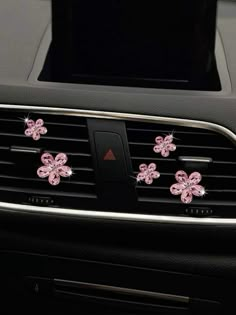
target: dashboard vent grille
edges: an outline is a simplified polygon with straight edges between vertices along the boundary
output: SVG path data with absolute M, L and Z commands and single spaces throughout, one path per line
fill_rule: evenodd
M 137 183 L 136 189 L 140 208 L 148 209 L 152 212 L 157 212 L 181 214 L 186 213 L 186 205 L 181 203 L 179 197 L 170 195 L 170 186 L 177 181 L 175 179 L 175 174 L 178 170 L 182 169 L 189 173 L 193 171 L 199 171 L 203 176 L 201 184 L 205 186 L 207 193 L 203 198 L 195 198 L 190 206 L 196 206 L 209 207 L 214 210 L 214 214 L 222 217 L 222 209 L 226 217 L 230 215 L 236 207 L 236 148 L 234 144 L 223 135 L 203 129 L 148 123 L 134 122 L 127 122 L 127 133 L 134 174 L 136 176 L 139 169 L 139 165 L 143 163 L 148 164 L 152 162 L 157 163 L 157 168 L 161 175 L 151 186 L 144 183 Z M 155 143 L 155 137 L 159 135 L 164 136 L 173 132 L 177 151 L 171 153 L 169 157 L 165 158 L 153 151 Z M 211 162 L 208 163 L 196 162 L 193 164 L 189 162 L 185 163 L 181 162 L 181 157 L 208 158 Z
M 94 172 L 88 136 L 87 123 L 85 118 L 66 116 L 43 114 L 30 114 L 30 118 L 34 120 L 41 118 L 45 121 L 45 126 L 48 130 L 47 134 L 41 137 L 40 141 L 35 141 L 30 137 L 25 137 L 24 132 L 25 128 L 24 119 L 28 114 L 23 112 L 1 111 L 0 122 L 0 201 L 20 203 L 23 204 L 48 205 L 57 207 L 82 208 L 92 208 L 97 199 Z M 37 176 L 37 168 L 42 165 L 40 158 L 43 152 L 50 152 L 54 157 L 61 152 L 66 153 L 68 157 L 67 165 L 72 167 L 73 175 L 69 178 L 61 178 L 61 183 L 57 186 L 52 186 L 48 183 L 48 179 L 42 179 Z

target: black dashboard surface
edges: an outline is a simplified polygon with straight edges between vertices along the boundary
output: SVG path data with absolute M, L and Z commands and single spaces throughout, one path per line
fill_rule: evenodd
M 53 275 L 58 268 L 58 274 L 69 274 L 72 278 L 74 270 L 70 270 L 70 264 L 59 268 L 54 262 L 54 257 L 92 261 L 143 268 L 192 274 L 211 278 L 218 277 L 218 287 L 214 286 L 214 298 L 223 293 L 229 300 L 228 309 L 234 306 L 235 293 L 229 289 L 235 278 L 235 227 L 226 230 L 220 226 L 216 233 L 216 226 L 206 227 L 191 227 L 179 225 L 149 224 L 142 226 L 136 222 L 115 222 L 96 220 L 88 220 L 74 221 L 70 219 L 45 217 L 38 215 L 20 216 L 2 212 L 0 227 L 1 252 L 0 259 L 3 263 L 1 273 L 5 278 L 12 294 L 12 287 L 8 276 L 13 277 L 15 282 L 18 277 L 33 276 L 28 272 L 35 272 L 34 276 L 44 276 L 49 274 L 49 264 Z M 37 67 L 45 61 L 40 59 L 39 49 L 42 49 L 44 40 L 50 27 L 50 0 L 2 0 L 0 4 L 0 104 L 42 106 L 150 115 L 201 120 L 221 124 L 236 133 L 236 43 L 235 39 L 236 21 L 236 3 L 231 1 L 219 1 L 218 16 L 218 40 L 222 45 L 221 50 L 224 66 L 223 72 L 227 82 L 222 82 L 223 90 L 219 92 L 169 90 L 68 84 L 40 82 L 32 75 L 42 70 Z M 42 266 L 38 259 L 31 269 L 27 269 L 32 254 L 44 255 Z M 164 285 L 172 288 L 171 281 Z M 204 293 L 199 287 L 199 296 Z M 126 281 L 125 273 L 122 280 Z M 16 266 L 16 262 L 22 262 Z M 193 293 L 195 288 L 192 284 Z

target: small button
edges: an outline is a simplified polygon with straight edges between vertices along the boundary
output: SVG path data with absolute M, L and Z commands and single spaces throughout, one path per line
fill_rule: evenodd
M 127 168 L 125 158 L 124 149 L 121 137 L 118 134 L 109 132 L 95 132 L 95 138 L 96 150 L 98 162 L 98 168 L 101 178 L 105 181 L 112 181 L 114 182 L 127 180 Z

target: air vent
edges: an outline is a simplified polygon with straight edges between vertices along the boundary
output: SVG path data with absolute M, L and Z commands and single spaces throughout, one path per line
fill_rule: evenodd
M 158 170 L 162 176 L 151 185 L 147 185 L 144 183 L 137 183 L 137 187 L 138 205 L 139 209 L 153 213 L 179 215 L 188 214 L 193 210 L 194 214 L 201 212 L 221 217 L 236 217 L 236 148 L 234 144 L 223 135 L 203 129 L 137 122 L 127 122 L 127 131 L 132 162 L 135 176 L 137 175 L 140 163 L 148 164 L 152 162 L 156 163 Z M 204 175 L 201 184 L 205 186 L 207 193 L 203 198 L 194 198 L 193 202 L 189 205 L 182 204 L 179 197 L 170 195 L 170 186 L 175 182 L 175 174 L 179 169 L 184 169 L 188 174 L 195 170 Z M 171 153 L 169 157 L 165 158 L 158 154 L 154 153 L 153 148 L 155 144 L 155 137 L 159 135 L 164 136 L 173 132 L 174 134 L 177 151 Z
M 24 112 L 6 111 L 1 111 L 0 122 L 0 201 L 35 205 L 72 208 L 93 208 L 97 198 L 96 194 L 95 179 L 89 142 L 87 126 L 85 118 L 66 116 L 42 114 L 30 114 L 30 118 L 34 120 L 41 118 L 45 121 L 45 125 L 48 129 L 48 133 L 41 137 L 40 141 L 35 141 L 31 138 L 24 135 L 25 126 L 23 119 L 29 114 Z M 50 152 L 54 157 L 61 152 L 66 153 L 68 157 L 67 165 L 72 167 L 73 175 L 69 178 L 61 178 L 61 183 L 57 186 L 51 186 L 47 179 L 42 179 L 37 176 L 37 168 L 42 165 L 40 158 L 43 152 Z

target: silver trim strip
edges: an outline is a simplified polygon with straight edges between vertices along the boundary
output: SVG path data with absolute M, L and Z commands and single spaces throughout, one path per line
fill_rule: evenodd
M 236 225 L 236 219 L 229 219 L 207 218 L 180 217 L 176 216 L 154 215 L 137 214 L 129 213 L 122 213 L 108 212 L 85 210 L 67 209 L 61 208 L 41 207 L 0 202 L 0 211 L 7 212 L 12 212 L 20 214 L 31 214 L 54 215 L 75 218 L 77 217 L 87 219 L 96 219 L 121 221 L 130 222 L 157 223 L 168 224 L 199 225 L 210 226 L 208 225 L 219 226 Z
M 35 154 L 40 153 L 41 150 L 37 148 L 34 149 L 34 148 L 19 147 L 15 146 L 11 146 L 10 149 L 11 152 L 20 153 L 31 153 Z
M 212 162 L 212 158 L 198 157 L 182 156 L 181 155 L 178 159 L 180 160 L 178 161 L 185 162 L 190 162 L 205 163 L 210 163 Z
M 56 208 L 31 206 L 0 202 L 0 211 L 7 212 L 14 212 L 23 214 L 30 213 L 64 216 L 95 219 L 104 219 L 120 221 L 126 221 L 143 222 L 156 223 L 206 225 L 220 225 L 225 226 L 236 225 L 236 219 L 210 218 L 197 218 L 173 216 L 157 215 L 136 214 L 130 213 L 120 213 L 96 211 Z M 195 120 L 191 120 L 178 118 L 165 117 L 145 115 L 125 113 L 94 111 L 74 109 L 64 108 L 18 105 L 9 105 L 1 104 L 0 109 L 19 110 L 30 112 L 35 112 L 49 114 L 61 114 L 69 116 L 77 116 L 91 118 L 113 119 L 120 120 L 140 121 L 167 124 L 172 124 L 178 126 L 185 126 L 205 129 L 217 132 L 229 138 L 232 142 L 236 144 L 236 134 L 227 128 L 214 123 Z
M 114 286 L 91 283 L 72 281 L 63 280 L 59 279 L 54 279 L 55 286 L 59 286 L 58 288 L 60 293 L 60 285 L 63 286 L 67 286 L 76 287 L 79 289 L 83 289 L 85 290 L 84 294 L 91 295 L 88 291 L 86 294 L 86 290 L 92 289 L 101 292 L 108 292 L 126 295 L 129 296 L 144 298 L 150 298 L 155 299 L 158 301 L 162 300 L 163 301 L 167 301 L 185 304 L 189 304 L 189 297 L 169 294 L 161 293 L 157 292 L 140 290 L 122 287 L 118 287 Z M 57 287 L 56 290 L 57 292 Z

